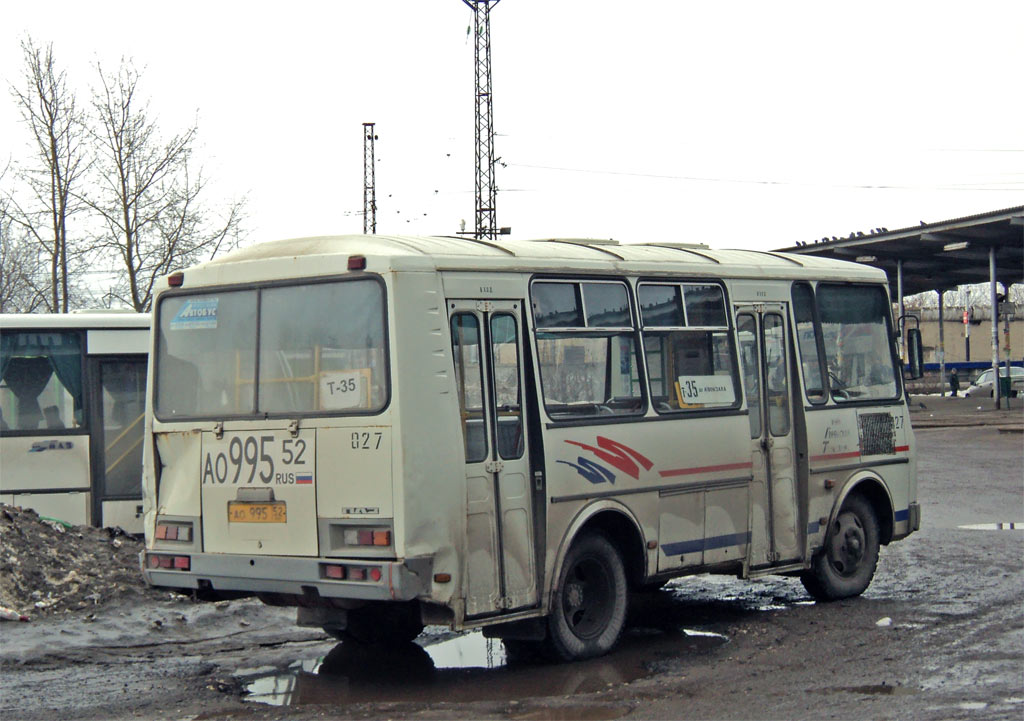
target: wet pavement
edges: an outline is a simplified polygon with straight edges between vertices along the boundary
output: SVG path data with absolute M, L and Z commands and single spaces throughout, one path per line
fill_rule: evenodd
M 633 600 L 628 630 L 620 647 L 608 656 L 575 665 L 509 660 L 501 644 L 475 633 L 459 635 L 434 627 L 399 654 L 387 654 L 335 642 L 314 630 L 294 627 L 294 612 L 244 600 L 218 605 L 173 603 L 112 607 L 93 617 L 0 626 L 0 717 L 16 719 L 296 719 L 348 718 L 473 719 L 824 719 L 1015 719 L 1024 717 L 1024 610 L 1020 601 L 1024 580 L 1024 503 L 1021 435 L 997 432 L 1004 423 L 922 427 L 916 421 L 928 408 L 913 412 L 920 450 L 919 469 L 923 530 L 883 549 L 875 581 L 862 597 L 833 603 L 813 603 L 796 579 L 772 577 L 750 582 L 719 576 L 691 576 Z
M 326 656 L 298 662 L 284 671 L 239 669 L 235 674 L 244 684 L 247 701 L 280 705 L 324 705 L 333 706 L 378 701 L 424 703 L 488 701 L 595 693 L 655 674 L 661 660 L 708 654 L 729 641 L 725 634 L 689 629 L 659 629 L 635 627 L 628 630 L 614 654 L 574 664 L 550 664 L 531 660 L 517 661 L 508 657 L 501 641 L 484 638 L 480 632 L 467 633 L 425 647 L 414 643 L 392 649 L 340 642 Z

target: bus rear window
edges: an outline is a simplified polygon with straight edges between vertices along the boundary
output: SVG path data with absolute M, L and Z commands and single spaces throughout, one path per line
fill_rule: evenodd
M 386 366 L 383 288 L 372 279 L 164 298 L 159 305 L 156 377 L 156 413 L 159 418 L 242 416 L 261 414 L 357 413 L 377 411 L 385 405 L 388 392 Z

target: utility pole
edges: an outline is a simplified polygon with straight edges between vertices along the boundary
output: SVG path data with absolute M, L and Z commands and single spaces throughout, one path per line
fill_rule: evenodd
M 363 123 L 364 147 L 364 191 L 363 230 L 364 234 L 376 234 L 376 210 L 375 187 L 375 141 L 377 137 L 374 130 L 375 123 Z
M 475 61 L 475 82 L 476 88 L 475 111 L 475 160 L 476 164 L 475 187 L 475 221 L 474 238 L 497 240 L 498 230 L 496 216 L 495 151 L 494 144 L 493 109 L 491 71 L 490 25 L 489 20 L 490 10 L 501 0 L 462 0 L 474 13 Z

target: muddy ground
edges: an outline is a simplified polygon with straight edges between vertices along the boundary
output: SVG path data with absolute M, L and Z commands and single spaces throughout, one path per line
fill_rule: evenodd
M 335 642 L 316 631 L 294 627 L 294 611 L 265 607 L 252 599 L 208 604 L 143 588 L 130 573 L 134 541 L 100 530 L 65 529 L 63 534 L 43 522 L 34 544 L 59 549 L 70 539 L 91 550 L 82 556 L 95 575 L 79 567 L 69 583 L 66 568 L 44 565 L 61 553 L 40 552 L 25 571 L 26 549 L 11 554 L 15 520 L 0 518 L 3 570 L 0 605 L 15 605 L 33 620 L 0 624 L 0 719 L 318 719 L 322 718 L 511 719 L 1020 719 L 1024 713 L 1024 531 L 963 527 L 1024 520 L 1022 434 L 1000 432 L 994 424 L 945 428 L 931 413 L 937 403 L 924 399 L 930 410 L 919 409 L 920 491 L 925 529 L 883 550 L 875 581 L 863 597 L 831 604 L 812 604 L 798 581 L 784 578 L 753 582 L 706 576 L 683 579 L 634 601 L 629 629 L 620 648 L 608 657 L 578 664 L 506 663 L 500 643 L 429 627 L 417 645 L 387 657 Z M 34 598 L 30 570 L 41 564 L 51 579 L 62 580 L 66 598 L 52 589 Z M 20 554 L 21 571 L 5 557 Z

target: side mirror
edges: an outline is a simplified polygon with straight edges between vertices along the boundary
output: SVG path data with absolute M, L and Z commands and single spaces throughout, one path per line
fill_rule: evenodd
M 923 363 L 922 340 L 920 328 L 911 328 L 906 330 L 907 336 L 907 360 L 905 372 L 907 378 L 913 380 L 920 379 L 923 375 Z

